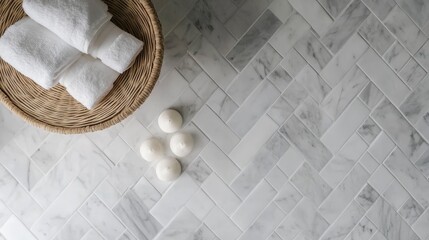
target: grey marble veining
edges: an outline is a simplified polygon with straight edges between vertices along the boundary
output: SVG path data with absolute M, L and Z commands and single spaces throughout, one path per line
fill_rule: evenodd
M 322 42 L 334 53 L 338 52 L 338 51 L 345 43 L 351 35 L 368 16 L 370 12 L 366 6 L 362 2 L 358 0 L 354 0 L 347 8 L 343 13 L 333 24 L 329 29 L 322 39 Z
M 151 94 L 135 112 L 123 121 L 105 130 L 81 135 L 62 135 L 48 132 L 25 123 L 4 107 L 0 105 L 0 240 L 424 240 L 429 239 L 429 101 L 429 2 L 425 0 L 153 0 L 164 34 L 164 56 L 160 76 Z M 194 137 L 194 149 L 187 157 L 177 157 L 183 169 L 180 178 L 172 182 L 163 182 L 156 177 L 156 162 L 146 162 L 141 158 L 139 149 L 142 142 L 151 137 L 160 138 L 169 156 L 173 156 L 168 148 L 171 135 L 162 132 L 157 123 L 158 116 L 165 108 L 174 108 L 183 115 L 183 131 Z

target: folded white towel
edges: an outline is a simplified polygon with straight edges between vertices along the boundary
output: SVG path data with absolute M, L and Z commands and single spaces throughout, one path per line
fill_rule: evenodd
M 0 39 L 0 57 L 24 75 L 30 78 L 45 89 L 48 89 L 58 83 L 59 77 L 61 73 L 81 56 L 80 52 L 60 39 L 46 28 L 27 17 L 25 17 L 8 28 Z
M 60 79 L 60 83 L 66 88 L 70 95 L 83 105 L 88 109 L 91 109 L 107 95 L 112 88 L 114 82 L 120 74 L 105 65 L 99 60 L 95 59 L 88 55 L 83 55 L 82 57 L 66 70 Z
M 97 34 L 93 41 L 90 45 L 89 52 L 93 57 L 98 58 L 105 64 L 117 72 L 122 73 L 128 69 L 132 64 L 137 56 L 141 51 L 143 47 L 143 42 L 136 38 L 130 34 L 122 30 L 110 21 L 103 26 Z
M 84 53 L 88 53 L 88 50 L 90 43 L 100 28 L 111 19 L 112 15 L 108 11 L 107 5 L 100 0 L 23 0 L 23 6 L 24 10 L 30 17 L 56 34 L 66 42 Z

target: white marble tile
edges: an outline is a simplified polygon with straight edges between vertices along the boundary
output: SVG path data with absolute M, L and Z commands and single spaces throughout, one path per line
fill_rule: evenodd
M 30 156 L 36 151 L 46 138 L 48 136 L 49 132 L 46 131 L 32 126 L 27 126 L 15 137 L 14 138 L 15 143 L 25 152 L 27 156 Z
M 415 54 L 423 45 L 426 42 L 427 38 L 424 34 L 406 14 L 396 5 L 390 13 L 389 13 L 384 22 L 387 27 L 412 54 Z
M 377 168 L 379 165 L 379 164 L 368 152 L 366 153 L 365 153 L 359 161 L 360 163 L 368 172 L 372 174 Z
M 270 108 L 267 113 L 267 114 L 276 124 L 280 126 L 281 125 L 292 115 L 294 111 L 293 107 L 289 104 L 285 98 L 281 96 L 274 103 Z
M 114 139 L 103 151 L 113 164 L 117 164 L 129 151 L 131 149 L 130 146 L 120 137 L 118 136 L 114 138 Z
M 375 52 L 374 50 L 370 49 L 364 54 L 358 62 L 358 65 L 363 71 L 370 79 L 395 105 L 399 105 L 410 93 L 410 89 L 406 85 L 394 72 Z
M 203 150 L 200 155 L 204 160 L 217 175 L 227 184 L 231 183 L 234 178 L 239 174 L 240 170 L 229 157 L 224 154 L 212 141 Z
M 13 216 L 0 228 L 0 232 L 6 239 L 11 240 L 36 240 L 37 238 L 24 226 L 22 222 L 18 221 L 20 220 L 14 216 Z
M 206 102 L 217 89 L 219 89 L 214 81 L 205 73 L 201 73 L 191 82 L 190 86 L 192 89 L 198 96 L 202 101 L 202 102 Z
M 322 44 L 312 31 L 308 31 L 295 45 L 294 47 L 303 57 L 316 71 L 320 72 L 327 64 L 331 60 L 332 56 L 323 44 Z
M 301 55 L 293 48 L 292 49 L 286 53 L 286 54 L 280 64 L 292 77 L 296 77 L 300 72 L 307 64 L 307 63 Z M 323 69 L 322 72 L 323 74 Z
M 410 55 L 406 49 L 397 41 L 385 52 L 383 56 L 386 61 L 394 70 L 398 72 L 408 61 L 410 59 Z
M 154 217 L 165 227 L 171 219 L 172 220 L 179 209 L 182 208 L 191 197 L 199 188 L 189 175 L 183 174 L 172 186 L 162 197 L 149 212 Z
M 99 232 L 103 236 L 107 239 L 116 239 L 125 231 L 125 227 L 121 223 L 107 207 L 103 204 L 99 198 L 92 194 L 87 200 L 80 208 L 79 211 L 82 215 L 84 217 L 89 220 L 92 224 Z
M 197 1 L 193 8 L 187 16 L 187 17 L 202 34 L 205 38 L 206 37 L 221 54 L 224 55 L 236 44 L 236 40 L 227 30 L 223 24 L 214 16 L 213 12 L 205 1 Z
M 44 175 L 40 169 L 33 162 L 30 158 L 26 156 L 14 142 L 10 142 L 10 143 L 4 146 L 0 151 L 0 163 L 23 185 L 25 189 L 29 191 L 33 189 L 34 187 Z
M 118 190 L 116 190 L 114 186 L 112 184 L 107 181 L 103 181 L 97 188 L 95 192 L 95 193 L 103 202 L 105 204 L 110 208 L 113 208 L 120 199 L 121 195 Z
M 428 71 L 429 71 L 429 41 L 427 41 L 423 47 L 416 53 L 415 57 L 418 62 Z M 429 24 L 428 25 L 429 27 Z
M 222 90 L 219 87 L 211 96 L 207 101 L 207 105 L 225 122 L 229 119 L 234 112 L 238 109 L 238 105 Z
M 189 52 L 207 73 L 218 85 L 220 87 L 225 90 L 232 81 L 237 74 L 237 73 L 233 68 L 222 56 L 215 48 L 206 38 L 202 37 L 203 38 L 196 38 L 189 47 Z
M 312 27 L 320 36 L 327 32 L 333 21 L 326 11 L 322 7 L 318 2 L 311 0 L 289 0 L 290 3 L 296 11 L 302 15 Z
M 226 56 L 226 57 L 231 63 L 235 68 L 241 71 L 249 62 L 255 55 L 272 36 L 282 23 L 270 10 L 266 10 L 258 20 L 254 24 L 249 30 L 238 42 L 231 50 Z M 260 0 L 257 2 L 262 2 L 267 0 Z
M 93 229 L 91 229 L 83 238 L 82 236 L 82 240 L 102 240 L 104 239 L 98 232 Z
M 138 240 L 128 231 L 127 231 L 123 233 L 118 240 Z
M 160 223 L 150 214 L 148 210 L 141 202 L 136 194 L 132 191 L 128 191 L 124 196 L 120 202 L 113 208 L 113 211 L 116 215 L 128 229 L 135 236 L 139 239 L 151 239 L 155 237 L 162 227 Z
M 76 209 L 80 206 L 96 187 L 107 175 L 109 167 L 104 163 L 94 163 L 89 166 L 81 170 L 79 176 L 70 183 L 58 197 L 55 202 L 48 207 L 40 218 L 31 228 L 32 232 L 40 239 L 49 239 L 54 236 L 57 231 L 61 228 L 72 215 Z
M 398 212 L 404 219 L 408 224 L 413 225 L 415 221 L 419 218 L 424 211 L 424 209 L 413 199 L 415 198 L 410 197 L 403 205 L 399 211 Z
M 362 91 L 359 96 L 360 99 L 365 103 L 368 108 L 373 109 L 380 101 L 384 96 L 384 94 L 377 88 L 378 87 L 371 82 L 362 90 Z
M 195 231 L 192 237 L 193 237 L 193 240 L 212 240 L 216 238 L 216 237 L 212 231 L 204 224 L 200 226 L 197 231 Z
M 181 63 L 177 66 L 176 67 L 177 71 L 184 77 L 184 79 L 190 83 L 195 79 L 201 74 L 204 73 L 202 69 L 196 61 L 188 54 L 186 54 L 181 61 Z
M 429 183 L 419 170 L 411 163 L 399 149 L 396 149 L 389 157 L 386 161 L 385 164 L 387 167 L 398 179 L 414 198 L 420 203 L 422 207 L 427 208 L 429 205 L 429 193 L 428 195 L 429 187 Z
M 403 204 L 411 197 L 410 195 L 398 181 L 398 180 L 394 179 L 393 181 L 383 194 L 384 199 L 396 210 L 394 211 L 398 211 Z
M 369 9 L 371 9 L 374 13 L 379 19 L 384 20 L 386 17 L 390 12 L 396 5 L 395 1 L 393 0 L 363 0 L 361 1 L 367 5 Z
M 307 91 L 301 84 L 294 80 L 284 92 L 282 95 L 282 97 L 284 97 L 293 108 L 296 108 L 300 103 L 306 99 L 308 95 Z
M 250 194 L 252 190 L 260 181 L 274 166 L 279 160 L 282 155 L 286 152 L 289 147 L 289 143 L 278 133 L 276 131 L 271 137 L 260 149 L 252 160 L 252 162 L 247 165 L 235 179 L 231 184 L 231 188 L 239 197 L 243 199 Z
M 280 190 L 277 195 L 274 199 L 274 201 L 279 208 L 283 210 L 287 214 L 292 211 L 298 203 L 303 197 L 301 194 L 291 183 L 287 182 Z
M 413 0 L 398 0 L 397 2 L 400 7 L 416 22 L 419 27 L 424 28 L 425 24 L 429 22 L 429 17 L 426 12 L 429 12 L 429 3 L 425 1 Z
M 346 207 L 349 203 L 358 193 L 366 182 L 370 175 L 360 164 L 357 164 L 351 171 L 339 186 L 335 189 L 332 192 L 325 201 L 326 202 L 322 203 L 319 209 L 321 215 L 331 223 L 337 218 Z
M 244 233 L 238 240 L 255 240 L 264 239 L 269 236 L 284 217 L 285 215 L 275 204 L 271 203 L 267 207 L 256 220 Z
M 255 188 L 251 194 L 245 199 L 241 205 L 235 212 L 231 217 L 233 221 L 240 229 L 244 231 L 250 227 L 254 219 L 256 219 L 259 214 L 264 210 L 271 201 L 277 193 L 275 189 L 269 184 L 265 181 L 263 179 Z
M 185 240 L 189 239 L 195 231 L 200 225 L 201 221 L 192 214 L 188 209 L 184 208 L 177 214 L 176 218 L 169 223 L 159 234 L 155 239 L 164 240 Z
M 353 134 L 336 155 L 322 170 L 320 173 L 321 177 L 334 189 L 344 178 L 353 167 L 358 161 L 368 147 L 361 137 L 356 134 Z
M 320 73 L 321 75 L 331 87 L 335 86 L 342 80 L 344 76 L 354 65 L 363 54 L 368 48 L 368 44 L 357 34 L 353 34 L 341 50 L 339 50 L 327 64 Z
M 204 1 L 211 9 L 214 15 L 223 23 L 224 23 L 236 12 L 237 8 L 233 2 L 234 1 L 228 0 L 204 0 Z
M 318 1 L 334 19 L 335 18 L 347 7 L 351 0 L 318 0 Z
M 301 232 L 303 239 L 318 239 L 329 226 L 328 222 L 320 215 L 315 207 L 310 200 L 304 198 L 298 205 L 286 218 L 278 227 L 276 231 L 281 238 L 285 240 L 292 240 Z
M 390 240 L 395 240 L 406 239 L 415 240 L 420 239 L 405 222 L 397 212 L 385 201 L 381 198 L 379 198 L 369 212 L 367 216 L 374 224 L 385 237 Z
M 119 135 L 131 148 L 134 152 L 139 153 L 139 151 L 141 143 L 152 136 L 146 127 L 145 127 L 135 118 L 131 118 L 124 127 L 119 133 Z
M 384 193 L 386 190 L 391 184 L 395 179 L 394 177 L 387 169 L 384 165 L 380 165 L 377 169 L 371 176 L 368 181 L 369 184 L 379 193 Z
M 358 0 L 354 0 L 345 10 L 335 21 L 329 29 L 323 36 L 322 41 L 333 53 L 337 53 L 341 48 L 347 41 L 363 21 L 369 16 L 370 12 L 366 6 L 362 2 Z
M 174 1 L 168 1 L 168 3 L 160 10 L 159 14 L 158 14 L 163 27 L 162 30 L 163 30 L 163 34 L 166 35 L 175 27 L 180 20 L 186 16 L 186 15 L 190 10 L 190 8 L 191 4 L 184 4 L 180 3 L 183 1 L 172 0 Z
M 230 119 L 227 123 L 230 128 L 240 137 L 244 137 L 244 136 L 255 124 L 258 120 L 276 100 L 280 96 L 280 92 L 268 81 L 263 81 L 248 98 L 235 113 Z
M 268 7 L 272 0 L 246 0 L 243 5 L 241 5 L 231 18 L 227 21 L 225 25 L 228 30 L 232 33 L 235 38 L 240 39 L 264 11 Z
M 427 227 L 429 223 L 429 214 L 427 210 L 415 223 L 413 226 L 414 231 L 419 235 L 421 239 L 427 239 L 428 236 L 429 238 L 429 232 L 427 228 Z
M 205 163 L 201 157 L 199 157 L 186 169 L 186 173 L 199 185 L 201 185 L 207 178 L 212 172 L 212 169 Z
M 365 211 L 369 210 L 370 208 L 378 198 L 379 196 L 379 194 L 371 185 L 367 184 L 356 197 L 355 200 Z
M 227 217 L 222 211 L 222 210 L 217 207 L 215 207 L 209 214 L 205 220 L 204 221 L 204 222 L 220 239 L 225 240 L 233 240 L 238 238 L 241 233 L 241 230 L 232 222 L 230 218 Z
M 284 24 L 280 26 L 278 30 L 272 37 L 269 42 L 282 56 L 286 57 L 286 56 L 297 41 L 301 39 L 302 37 L 311 27 L 300 14 L 294 12 L 287 20 Z
M 376 227 L 374 225 L 367 217 L 363 217 L 361 221 L 357 224 L 348 237 L 344 238 L 347 240 L 370 240 L 376 231 Z
M 331 90 L 331 89 L 327 83 L 323 80 L 313 68 L 307 65 L 295 78 L 297 82 L 298 82 L 308 91 L 309 95 L 313 97 L 320 104 L 323 100 Z
M 415 91 L 409 95 L 405 101 L 400 105 L 400 110 L 411 123 L 415 124 L 423 115 L 429 108 L 428 98 L 429 88 L 429 76 L 428 76 L 416 86 Z
M 369 115 L 369 110 L 360 100 L 356 99 L 351 102 L 349 106 L 345 109 L 343 113 L 327 131 L 321 139 L 321 142 L 333 153 L 337 152 L 343 145 L 353 134 L 359 127 Z
M 12 214 L 11 210 L 9 210 L 7 206 L 2 202 L 0 202 L 0 226 L 3 226 L 6 221 L 12 216 Z
M 348 235 L 349 233 L 360 220 L 366 212 L 355 202 L 353 200 L 350 205 L 346 208 L 342 214 L 334 224 L 330 226 L 330 227 L 325 233 L 320 240 L 326 240 L 341 239 Z
M 148 163 L 142 159 L 142 158 L 132 151 L 130 151 L 112 170 L 109 174 L 107 181 L 111 184 L 117 189 L 120 194 L 123 194 L 131 185 L 135 184 L 138 180 L 150 167 Z
M 427 177 L 428 177 L 429 173 L 429 151 L 427 151 L 414 163 L 417 168 Z
M 359 29 L 359 33 L 364 39 L 368 41 L 369 45 L 374 49 L 382 56 L 387 50 L 395 41 L 394 37 L 383 24 L 379 21 L 375 15 L 371 14 L 364 22 Z
M 81 239 L 84 235 L 90 231 L 91 227 L 87 220 L 84 219 L 79 213 L 75 213 L 70 219 L 64 226 L 59 233 L 55 238 L 55 240 L 68 240 Z
M 45 208 L 55 201 L 55 200 L 66 187 L 68 185 L 78 176 L 82 170 L 89 166 L 96 165 L 96 164 L 103 165 L 107 167 L 106 163 L 109 161 L 100 150 L 85 137 L 80 137 L 77 142 L 55 167 L 34 187 L 31 192 L 33 196 L 41 206 Z
M 281 60 L 281 56 L 267 43 L 249 64 L 245 67 L 241 73 L 233 82 L 227 90 L 227 94 L 238 104 L 241 105 L 249 96 L 255 89 L 268 75 L 277 65 Z
M 399 73 L 401 77 L 405 82 L 409 86 L 413 89 L 417 89 L 418 88 L 417 84 L 426 76 L 427 72 L 418 64 L 414 58 L 411 58 Z
M 371 144 L 380 133 L 381 131 L 380 127 L 370 118 L 368 118 L 361 126 L 358 130 L 358 134 L 363 138 L 368 145 Z
M 346 74 L 338 85 L 332 89 L 332 90 L 324 99 L 322 103 L 322 107 L 329 115 L 332 119 L 336 119 L 342 114 L 345 109 L 361 90 L 365 87 L 369 80 L 365 74 L 357 67 L 352 67 L 352 69 Z
M 202 188 L 207 194 L 216 204 L 220 208 L 230 216 L 240 205 L 241 201 L 237 195 L 220 179 L 217 175 L 213 173 L 206 180 L 203 184 Z
M 283 185 L 287 182 L 288 178 L 282 171 L 279 167 L 275 166 L 267 175 L 265 178 L 266 181 L 278 191 Z
M 32 226 L 42 214 L 43 210 L 38 204 L 31 196 L 30 194 L 25 191 L 23 187 L 18 187 L 9 195 L 7 201 L 5 199 L 5 202 L 10 210 L 14 213 L 15 216 L 19 218 L 22 222 L 24 224 L 28 227 Z
M 371 145 L 368 151 L 375 159 L 378 163 L 382 163 L 395 147 L 395 143 L 387 136 L 385 132 L 382 132 Z
M 190 210 L 199 220 L 203 220 L 215 205 L 215 204 L 205 192 L 201 189 L 200 189 L 193 195 L 186 205 L 186 208 Z
M 269 80 L 282 92 L 285 90 L 292 80 L 292 78 L 289 74 L 282 66 L 278 65 L 275 69 L 268 77 Z
M 1 107 L 0 105 L 0 129 L 2 133 L 0 137 L 0 148 L 4 146 L 7 143 L 22 130 L 25 126 L 24 122 L 16 116 L 12 114 L 12 112 L 2 105 Z
M 199 112 L 194 117 L 193 121 L 198 128 L 205 134 L 223 151 L 228 154 L 235 147 L 239 141 L 239 139 L 232 131 L 212 110 L 205 106 L 203 106 Z
M 291 183 L 307 198 L 313 202 L 315 206 L 319 206 L 326 198 L 330 193 L 332 189 L 320 176 L 317 171 L 312 168 L 308 163 L 304 163 L 300 169 L 293 175 L 291 179 Z
M 414 161 L 420 157 L 428 147 L 428 145 L 418 132 L 409 124 L 401 114 L 388 100 L 384 100 L 374 111 L 371 115 L 374 120 L 379 124 L 381 128 L 387 132 L 387 133 L 392 139 L 398 145 L 408 158 Z
M 147 208 L 151 209 L 161 197 L 161 194 L 150 184 L 146 178 L 142 177 L 134 186 L 133 189 L 134 193 L 139 197 Z
M 306 160 L 303 154 L 296 148 L 292 146 L 286 151 L 286 152 L 280 159 L 277 165 L 288 177 L 291 177 L 294 173 Z
M 279 130 L 284 136 L 286 136 L 305 157 L 308 162 L 318 171 L 320 171 L 332 157 L 332 154 L 319 139 L 314 136 L 296 117 L 292 116 Z
M 63 135 L 51 133 L 46 140 L 39 148 L 31 157 L 38 167 L 46 174 L 58 161 L 72 146 L 77 136 Z
M 273 0 L 269 6 L 268 5 L 268 9 L 272 11 L 275 16 L 284 24 L 293 13 L 293 8 L 288 1 L 278 0 Z

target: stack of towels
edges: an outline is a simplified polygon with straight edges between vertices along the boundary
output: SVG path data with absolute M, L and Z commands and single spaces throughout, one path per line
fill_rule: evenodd
M 112 16 L 108 11 L 107 5 L 100 0 L 23 0 L 24 11 L 30 17 L 25 17 L 8 28 L 0 40 L 0 57 L 20 72 L 33 80 L 43 88 L 48 89 L 59 83 L 65 87 L 69 93 L 73 97 L 88 109 L 92 108 L 108 94 L 118 76 L 129 68 L 143 48 L 143 42 L 122 30 L 110 21 Z

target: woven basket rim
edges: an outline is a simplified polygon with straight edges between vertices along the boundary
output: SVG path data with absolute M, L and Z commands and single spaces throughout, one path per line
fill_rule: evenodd
M 112 126 L 122 121 L 136 111 L 145 101 L 154 87 L 156 82 L 159 78 L 163 60 L 164 51 L 162 27 L 153 4 L 150 0 L 139 0 L 139 4 L 142 4 L 144 9 L 147 13 L 153 28 L 154 35 L 150 36 L 155 39 L 155 43 L 154 60 L 152 64 L 152 70 L 148 79 L 148 82 L 145 84 L 143 93 L 138 96 L 132 103 L 132 104 L 118 113 L 108 120 L 97 124 L 72 128 L 52 125 L 39 120 L 35 117 L 31 116 L 15 105 L 11 99 L 10 99 L 0 87 L 0 102 L 8 109 L 28 123 L 34 126 L 51 132 L 63 134 L 80 134 L 102 130 Z

